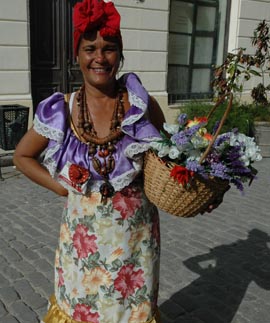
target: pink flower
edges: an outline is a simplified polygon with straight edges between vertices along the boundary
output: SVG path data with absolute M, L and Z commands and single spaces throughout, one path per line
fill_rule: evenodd
M 73 319 L 77 321 L 89 322 L 94 323 L 99 323 L 99 315 L 100 314 L 91 312 L 91 307 L 83 304 L 76 304 L 75 309 L 74 307 Z
M 124 298 L 126 298 L 133 294 L 135 290 L 135 288 L 141 288 L 144 284 L 143 271 L 144 270 L 140 269 L 137 271 L 134 270 L 134 265 L 130 264 L 122 267 L 118 274 L 117 278 L 115 279 L 114 284 L 115 289 L 119 291 L 123 297 Z
M 155 240 L 156 240 L 159 246 L 160 242 L 160 231 L 159 218 L 158 213 L 156 213 L 153 215 L 152 222 L 153 220 L 152 230 L 152 234 Z
M 128 187 L 119 192 L 117 192 L 114 196 L 112 200 L 114 208 L 120 212 L 121 214 L 122 219 L 126 219 L 134 215 L 136 209 L 140 208 L 142 204 L 141 196 L 141 192 L 139 191 L 132 190 L 132 189 Z
M 89 235 L 87 234 L 88 230 L 88 228 L 82 224 L 78 224 L 74 234 L 73 239 L 74 247 L 76 248 L 78 255 L 79 258 L 83 258 L 87 257 L 89 253 L 95 253 L 97 250 L 97 246 L 95 242 L 96 238 L 97 239 L 95 235 Z
M 64 272 L 62 268 L 58 268 L 57 272 L 58 270 L 58 276 L 59 278 L 58 283 L 58 287 L 60 287 L 64 285 L 64 281 L 63 274 Z

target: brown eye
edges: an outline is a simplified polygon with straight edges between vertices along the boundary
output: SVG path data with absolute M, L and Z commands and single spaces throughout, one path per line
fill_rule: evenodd
M 88 53 L 91 53 L 95 51 L 95 47 L 89 46 L 87 48 L 86 46 L 83 50 Z
M 114 52 L 118 50 L 119 49 L 115 46 L 109 46 L 104 49 L 106 52 Z

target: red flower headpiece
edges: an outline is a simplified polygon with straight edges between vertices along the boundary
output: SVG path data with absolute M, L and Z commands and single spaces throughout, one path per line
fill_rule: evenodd
M 73 17 L 74 31 L 74 52 L 77 56 L 78 44 L 81 34 L 86 32 L 94 30 L 99 30 L 102 37 L 107 36 L 119 37 L 121 48 L 122 46 L 122 41 L 120 29 L 120 15 L 112 2 L 105 2 L 102 0 L 85 0 L 82 2 L 77 3 L 74 7 Z

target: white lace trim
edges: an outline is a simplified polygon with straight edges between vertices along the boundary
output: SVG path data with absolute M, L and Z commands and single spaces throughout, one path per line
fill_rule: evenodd
M 114 187 L 115 191 L 119 191 L 133 182 L 133 181 L 137 176 L 140 170 L 134 171 L 134 169 L 133 169 L 119 176 L 109 180 L 110 184 Z M 91 185 L 91 191 L 98 192 L 99 192 L 100 185 L 105 181 L 100 180 L 102 181 L 97 181 L 93 182 L 93 185 Z
M 142 169 L 142 163 L 139 168 L 137 163 L 135 163 L 134 168 L 139 170 L 134 171 L 134 169 L 127 172 L 123 174 L 118 177 L 114 178 L 109 181 L 112 186 L 113 186 L 115 191 L 120 191 L 125 187 L 132 183 Z M 99 180 L 91 181 L 90 179 L 89 186 L 89 191 L 92 192 L 99 192 L 100 188 L 100 187 L 104 182 L 103 180 Z M 73 190 L 73 188 L 63 181 L 59 180 L 59 181 L 63 187 L 64 187 L 68 190 Z M 55 179 L 57 179 L 59 174 L 55 174 Z M 80 193 L 76 191 L 76 193 L 81 194 L 83 193 Z
M 124 154 L 129 158 L 134 158 L 134 156 L 135 156 L 142 153 L 146 151 L 150 148 L 150 145 L 146 143 L 145 144 L 133 143 L 132 143 L 125 149 Z
M 61 144 L 56 144 L 55 146 L 46 150 L 44 159 L 42 163 L 48 170 L 51 176 L 54 177 L 55 177 L 57 167 L 57 163 L 56 162 L 52 157 L 60 148 Z
M 58 129 L 53 128 L 45 124 L 40 121 L 37 115 L 36 115 L 34 120 L 33 122 L 35 131 L 42 135 L 43 136 L 49 139 L 55 140 L 58 143 L 63 141 L 64 136 L 64 132 Z
M 127 158 L 132 158 L 137 160 L 136 155 L 138 155 L 150 149 L 150 143 L 154 140 L 159 139 L 157 138 L 146 138 L 143 140 L 148 141 L 150 142 L 148 143 L 149 142 L 142 143 L 138 143 L 134 142 L 127 146 L 124 152 L 125 156 L 129 157 Z
M 130 116 L 122 122 L 122 126 L 129 125 L 134 123 L 141 118 L 141 117 L 145 112 L 147 108 L 147 106 L 145 102 L 135 94 L 128 89 L 127 88 L 128 92 L 129 100 L 130 104 L 135 106 L 140 109 L 141 109 L 141 113 L 139 114 L 132 115 Z

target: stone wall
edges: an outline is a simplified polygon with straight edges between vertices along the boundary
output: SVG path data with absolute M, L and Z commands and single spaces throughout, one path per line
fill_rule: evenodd
M 0 85 L 0 105 L 9 105 L 18 104 L 32 108 L 30 77 L 30 66 L 29 43 L 29 31 L 28 8 L 28 0 L 1 0 L 0 3 Z M 29 121 L 32 119 L 29 115 Z

